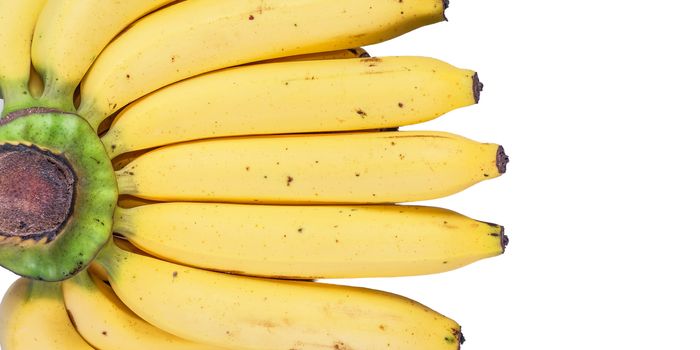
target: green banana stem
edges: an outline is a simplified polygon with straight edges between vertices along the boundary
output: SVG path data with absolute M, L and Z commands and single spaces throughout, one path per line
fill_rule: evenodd
M 44 101 L 50 101 L 50 106 L 45 106 L 48 107 L 54 108 L 71 113 L 76 113 L 76 109 L 73 102 L 73 97 L 76 87 L 64 84 L 59 80 L 48 74 L 42 74 L 44 83 L 44 92 L 41 98 Z
M 26 83 L 10 84 L 6 81 L 0 81 L 0 95 L 4 101 L 1 117 L 3 117 L 9 113 L 35 105 L 35 100 L 30 94 Z
M 75 113 L 75 108 L 72 101 L 72 97 L 65 94 L 51 94 L 47 88 L 44 95 L 39 98 L 34 98 L 29 91 L 27 84 L 16 84 L 9 86 L 3 82 L 0 86 L 2 93 L 2 97 L 4 101 L 2 112 L 0 118 L 3 118 L 9 114 L 18 111 L 33 108 L 45 108 L 53 110 L 57 110 L 70 113 Z

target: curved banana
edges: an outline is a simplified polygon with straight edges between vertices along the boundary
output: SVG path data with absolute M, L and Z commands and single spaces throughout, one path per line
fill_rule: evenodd
M 66 307 L 70 312 L 76 328 L 82 337 L 98 349 L 105 350 L 156 349 L 181 350 L 222 350 L 222 348 L 193 342 L 179 338 L 163 331 L 149 324 L 140 318 L 125 306 L 104 282 L 92 279 L 88 272 L 84 271 L 63 282 L 62 286 Z
M 132 310 L 146 321 L 166 331 L 184 338 L 219 346 L 245 350 L 316 349 L 352 349 L 451 350 L 458 349 L 461 338 L 460 328 L 457 323 L 414 301 L 392 294 L 368 289 L 310 282 L 273 280 L 224 274 L 187 267 L 127 252 L 110 243 L 101 254 L 97 261 L 119 298 Z
M 188 77 L 223 68 L 272 58 L 355 47 L 384 41 L 419 27 L 444 20 L 445 1 L 441 0 L 374 1 L 370 0 L 342 1 L 312 0 L 291 1 L 287 0 L 198 0 L 178 3 L 150 15 L 137 22 L 109 45 L 95 62 L 81 86 L 82 100 L 78 113 L 85 118 L 96 128 L 105 118 L 130 102 L 157 89 Z
M 131 104 L 120 113 L 110 129 L 102 138 L 111 157 L 122 153 L 196 139 L 230 136 L 356 130 L 396 127 L 428 121 L 457 108 L 477 103 L 481 85 L 475 71 L 460 69 L 436 59 L 421 57 L 384 57 L 262 64 L 222 70 L 183 81 L 162 89 Z
M 31 60 L 30 52 L 32 36 L 37 19 L 46 0 L 0 0 L 0 52 L 3 56 L 0 60 L 0 98 L 4 98 L 4 105 L 3 116 L 19 108 L 26 106 L 28 101 L 33 100 L 29 92 L 29 84 Z
M 432 199 L 455 193 L 481 181 L 497 177 L 505 172 L 507 159 L 502 147 L 496 144 L 479 143 L 448 132 L 363 132 L 359 133 L 307 134 L 216 139 L 173 145 L 157 149 L 137 158 L 116 173 L 120 193 L 154 200 L 177 201 L 213 201 L 263 203 L 392 203 Z
M 251 63 L 245 65 L 256 65 L 264 63 L 288 62 L 307 61 L 313 61 L 337 59 L 345 59 L 363 57 L 370 57 L 365 49 L 361 48 L 353 48 L 326 52 L 312 53 L 308 54 L 284 57 Z M 101 124 L 101 127 L 105 126 L 113 125 L 125 114 L 121 113 L 109 118 Z M 108 153 L 113 157 L 118 157 L 124 153 L 118 149 L 124 149 L 124 147 L 120 147 L 116 140 L 113 144 L 117 144 L 117 148 Z M 165 124 L 161 124 L 155 129 L 162 130 L 166 125 L 179 122 L 178 118 L 170 118 Z M 123 132 L 125 130 L 110 132 L 106 139 L 109 143 L 110 139 L 114 138 L 114 134 Z M 128 106 L 130 108 L 137 103 L 135 102 Z M 221 87 L 225 89 L 230 89 L 230 87 Z M 187 100 L 193 97 L 188 95 Z M 183 113 L 179 113 L 174 116 L 179 116 Z M 213 123 L 218 123 L 218 120 L 214 120 Z M 105 134 L 109 131 L 105 128 Z M 110 129 L 115 127 L 113 126 Z
M 45 100 L 54 101 L 60 107 L 68 111 L 73 110 L 73 99 L 74 91 L 93 62 L 107 44 L 121 31 L 138 18 L 176 0 L 128 0 L 114 1 L 92 0 L 49 0 L 39 18 L 32 44 L 32 62 L 43 78 L 45 87 Z
M 186 265 L 241 274 L 282 278 L 308 279 L 325 278 L 387 277 L 436 273 L 455 269 L 482 259 L 502 254 L 507 240 L 501 226 L 477 221 L 445 209 L 429 207 L 384 205 L 376 206 L 281 206 L 193 203 L 178 202 L 147 205 L 126 209 L 116 209 L 114 230 L 145 251 L 168 260 Z
M 86 350 L 93 349 L 78 333 L 72 325 L 67 311 L 64 305 L 60 283 L 50 282 L 43 282 L 24 278 L 20 278 L 9 289 L 0 306 L 0 347 L 4 350 Z

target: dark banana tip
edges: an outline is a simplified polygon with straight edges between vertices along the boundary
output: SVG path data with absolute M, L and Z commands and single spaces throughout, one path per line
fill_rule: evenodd
M 503 147 L 499 146 L 497 151 L 496 160 L 496 164 L 500 174 L 502 174 L 506 173 L 507 167 L 508 162 L 509 164 L 509 158 L 507 154 L 505 152 Z
M 449 0 L 443 0 L 443 17 L 445 21 L 448 21 L 448 19 L 445 14 L 445 11 L 448 9 L 449 5 Z
M 472 78 L 473 82 L 472 84 L 473 94 L 476 103 L 478 104 L 480 99 L 480 95 L 483 90 L 484 84 L 479 80 L 478 73 L 475 72 Z
M 367 58 L 372 56 L 367 52 L 365 52 L 359 55 L 361 56 L 358 57 L 363 58 Z
M 465 342 L 465 338 L 461 330 L 460 326 L 456 327 L 458 328 L 453 328 L 451 329 L 453 337 L 457 342 L 457 350 L 461 349 L 461 345 Z
M 501 226 L 500 231 L 501 242 L 502 252 L 505 252 L 505 250 L 507 246 L 509 243 L 509 238 L 504 232 L 505 230 L 503 226 Z

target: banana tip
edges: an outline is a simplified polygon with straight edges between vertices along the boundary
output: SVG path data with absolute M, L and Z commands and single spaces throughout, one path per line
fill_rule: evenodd
M 509 238 L 504 232 L 505 230 L 503 226 L 501 226 L 500 232 L 501 242 L 502 252 L 505 252 L 505 250 L 507 246 L 509 243 Z
M 465 340 L 465 338 L 462 332 L 461 331 L 461 327 L 455 327 L 457 328 L 452 328 L 452 334 L 457 341 L 457 350 L 459 350 L 460 349 L 462 344 L 464 344 Z
M 500 174 L 504 174 L 505 173 L 507 169 L 507 165 L 509 161 L 509 157 L 508 156 L 505 152 L 503 147 L 499 145 L 497 152 L 496 159 L 496 163 L 498 170 Z
M 472 79 L 473 79 L 472 90 L 473 88 L 473 95 L 476 103 L 478 104 L 480 99 L 480 95 L 483 90 L 484 84 L 479 80 L 478 73 L 475 72 Z
M 445 21 L 448 21 L 448 19 L 445 14 L 445 11 L 448 9 L 449 5 L 449 0 L 444 0 L 442 1 L 443 5 L 443 17 Z

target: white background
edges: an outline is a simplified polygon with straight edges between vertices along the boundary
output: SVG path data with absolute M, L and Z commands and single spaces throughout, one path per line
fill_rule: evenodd
M 697 151 L 700 83 L 700 23 L 694 1 L 596 0 L 583 1 L 541 0 L 471 1 L 453 1 L 448 12 L 449 22 L 423 28 L 392 41 L 368 48 L 372 55 L 424 55 L 440 58 L 458 66 L 478 70 L 486 87 L 479 105 L 450 113 L 436 121 L 405 129 L 433 129 L 455 132 L 477 140 L 503 144 L 511 159 L 508 173 L 499 179 L 484 182 L 459 194 L 428 203 L 453 209 L 474 218 L 504 224 L 512 241 L 505 255 L 451 272 L 430 276 L 338 282 L 384 289 L 413 298 L 461 322 L 469 349 L 699 349 L 700 309 L 698 279 L 698 201 L 699 197 Z M 15 277 L 3 269 L 0 273 L 0 292 L 4 292 Z

